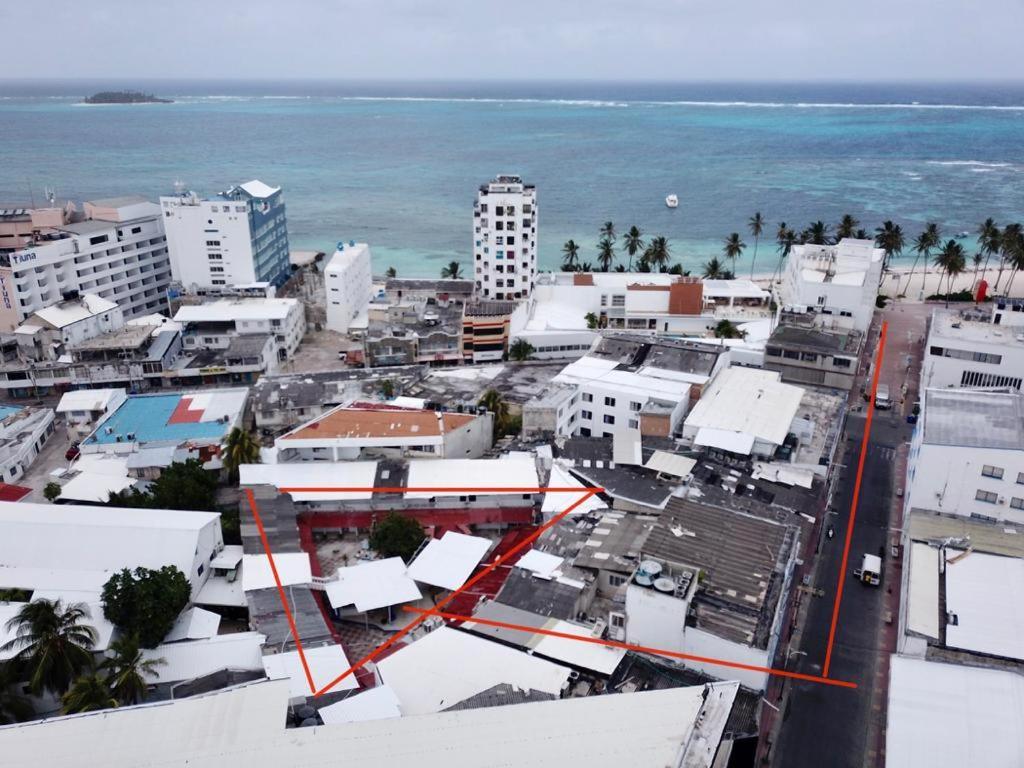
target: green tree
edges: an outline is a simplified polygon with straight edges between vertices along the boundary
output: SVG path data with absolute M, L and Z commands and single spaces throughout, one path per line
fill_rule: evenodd
M 508 424 L 509 416 L 509 410 L 508 405 L 500 393 L 495 389 L 492 388 L 485 391 L 478 402 L 478 405 L 484 408 L 494 416 L 494 425 L 495 437 L 504 435 Z
M 94 671 L 76 679 L 70 688 L 62 697 L 62 709 L 65 714 L 73 714 L 89 712 L 118 707 L 118 703 L 114 696 L 106 679 Z
M 712 257 L 709 261 L 703 264 L 702 269 L 702 276 L 707 279 L 723 279 L 725 272 L 722 262 L 716 257 Z
M 781 276 L 782 265 L 784 260 L 789 254 L 797 241 L 797 236 L 794 230 L 788 227 L 785 222 L 781 222 L 778 227 L 776 234 L 777 249 L 779 256 L 776 267 L 772 275 L 773 284 L 777 276 Z
M 34 714 L 33 708 L 28 698 L 22 694 L 18 686 L 22 679 L 19 669 L 20 665 L 13 661 L 0 662 L 0 725 L 12 724 L 30 719 Z
M 397 270 L 393 266 L 389 266 L 385 273 L 385 278 L 397 278 Z
M 229 434 L 223 446 L 222 455 L 223 464 L 228 471 L 231 478 L 238 478 L 238 467 L 243 464 L 255 464 L 260 462 L 261 453 L 259 444 L 252 433 L 239 427 L 234 427 Z
M 623 241 L 623 245 L 629 257 L 629 261 L 627 271 L 632 271 L 633 259 L 637 253 L 642 251 L 645 246 L 641 231 L 637 226 L 633 225 L 624 236 Z
M 62 490 L 61 486 L 57 482 L 50 481 L 45 486 L 43 492 L 44 497 L 51 503 L 55 502 L 60 497 Z
M 740 329 L 730 320 L 724 319 L 718 322 L 714 329 L 714 335 L 716 338 L 729 339 L 741 339 L 746 336 L 746 332 Z
M 110 494 L 108 506 L 140 508 L 171 509 L 197 511 L 216 511 L 216 493 L 218 485 L 216 474 L 203 469 L 202 462 L 197 459 L 189 459 L 184 462 L 175 462 L 163 470 L 159 478 L 151 483 L 148 490 L 144 492 L 135 487 L 130 490 Z
M 614 242 L 616 238 L 615 226 L 612 221 L 607 221 L 601 226 L 599 233 L 601 238 Z
M 191 588 L 187 578 L 178 568 L 171 564 L 156 570 L 140 567 L 132 571 L 126 568 L 110 577 L 102 589 L 102 604 L 105 617 L 125 634 L 137 637 L 140 645 L 145 648 L 154 648 L 166 637 L 178 616 L 190 600 Z
M 732 260 L 732 272 L 734 276 L 736 271 L 735 266 L 736 259 L 741 256 L 746 244 L 742 242 L 739 233 L 734 232 L 729 235 L 724 242 L 723 251 L 724 255 Z
M 801 235 L 802 240 L 806 243 L 820 245 L 827 245 L 831 243 L 831 239 L 828 225 L 819 220 L 810 224 Z
M 964 271 L 966 264 L 966 258 L 963 246 L 950 238 L 935 257 L 934 264 L 942 269 L 944 277 L 948 275 L 946 297 L 946 304 L 948 308 L 949 295 L 952 291 L 952 280 Z M 941 277 L 940 279 L 940 291 L 941 289 Z
M 15 651 L 15 659 L 27 671 L 30 690 L 37 695 L 47 691 L 59 695 L 64 693 L 76 677 L 92 665 L 91 651 L 95 644 L 97 635 L 95 629 L 84 621 L 90 617 L 89 608 L 83 603 L 66 603 L 41 599 L 26 604 L 6 623 L 6 629 L 15 636 L 0 647 L 0 651 Z
M 987 271 L 990 257 L 1000 251 L 1001 230 L 996 224 L 993 218 L 989 217 L 977 229 L 977 238 L 980 251 L 985 255 L 985 260 L 982 269 L 982 279 L 987 279 Z
M 836 229 L 836 233 L 835 237 L 837 242 L 843 239 L 853 238 L 860 222 L 856 218 L 849 214 L 845 214 L 842 218 Z
M 1007 230 L 1009 230 L 1012 237 L 1008 245 L 1009 251 L 1010 265 L 1012 269 L 1004 294 L 1008 296 L 1012 294 L 1012 285 L 1016 275 L 1024 266 L 1024 232 L 1019 229 L 1020 225 L 1016 225 L 1018 229 L 1011 229 L 1008 225 Z
M 923 255 L 926 266 L 929 263 L 931 250 L 939 245 L 941 238 L 940 229 L 938 223 L 928 223 L 923 231 L 914 239 L 914 243 L 912 247 L 916 254 L 912 267 L 908 275 L 907 288 L 908 291 L 912 280 L 912 276 L 920 259 Z
M 599 324 L 599 319 L 597 315 L 593 312 L 589 312 L 585 315 L 585 319 L 587 326 L 587 328 L 593 330 L 598 328 Z
M 1003 272 L 1007 265 L 1012 266 L 1015 248 L 1022 235 L 1022 225 L 1019 223 L 1012 223 L 1005 226 L 999 238 L 999 245 L 1000 259 L 996 282 L 993 288 L 993 294 L 998 292 Z
M 887 219 L 880 227 L 876 228 L 875 242 L 876 246 L 884 251 L 884 256 L 882 268 L 883 273 L 887 270 L 892 257 L 901 255 L 905 242 L 902 227 Z
M 453 260 L 441 270 L 441 277 L 449 279 L 461 279 L 463 276 L 461 272 L 461 266 L 459 262 Z
M 526 339 L 518 338 L 510 345 L 509 352 L 509 357 L 513 360 L 520 362 L 528 360 L 536 349 Z
M 562 251 L 563 255 L 562 270 L 567 272 L 578 271 L 579 267 L 579 259 L 580 247 L 574 240 L 570 239 L 563 246 Z
M 748 221 L 748 227 L 755 240 L 755 249 L 752 259 L 750 275 L 753 279 L 758 247 L 759 239 L 764 229 L 765 223 L 763 216 L 760 212 L 756 212 Z
M 399 556 L 407 563 L 423 542 L 425 535 L 423 528 L 415 518 L 406 517 L 392 511 L 382 520 L 377 523 L 371 532 L 369 539 L 370 548 L 383 558 Z
M 652 270 L 663 271 L 670 259 L 670 251 L 667 238 L 663 236 L 658 236 L 651 239 L 643 255 L 642 260 L 649 264 Z
M 395 386 L 393 381 L 389 378 L 381 381 L 379 387 L 381 395 L 386 399 L 391 400 L 395 395 Z
M 99 668 L 108 674 L 107 681 L 113 695 L 119 703 L 129 705 L 139 703 L 146 698 L 149 684 L 147 678 L 160 677 L 157 668 L 168 663 L 162 658 L 146 658 L 142 651 L 137 637 L 131 635 L 122 637 L 110 644 L 110 651 L 114 654 L 104 660 Z
M 615 258 L 615 254 L 612 240 L 606 237 L 598 243 L 598 248 L 597 261 L 603 272 L 609 272 L 612 264 Z

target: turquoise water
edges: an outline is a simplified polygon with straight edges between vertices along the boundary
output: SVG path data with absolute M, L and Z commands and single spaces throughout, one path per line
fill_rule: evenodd
M 60 198 L 86 199 L 133 193 L 154 197 L 170 192 L 176 179 L 205 194 L 253 177 L 284 187 L 292 248 L 328 250 L 340 239 L 368 240 L 380 273 L 390 264 L 406 276 L 434 275 L 452 258 L 469 267 L 472 204 L 477 185 L 499 172 L 519 173 L 539 188 L 541 266 L 556 266 L 563 241 L 574 237 L 592 262 L 599 225 L 611 219 L 621 231 L 636 223 L 646 234 L 668 236 L 674 259 L 690 269 L 721 250 L 721 241 L 732 231 L 741 231 L 750 246 L 737 269 L 748 270 L 754 243 L 744 224 L 753 211 L 763 211 L 772 233 L 780 220 L 800 227 L 817 218 L 832 223 L 851 212 L 868 230 L 890 217 L 912 232 L 929 220 L 938 220 L 949 234 L 972 229 L 989 215 L 1001 222 L 1024 219 L 1024 86 L 989 86 L 502 84 L 262 84 L 128 83 L 177 100 L 171 105 L 80 106 L 79 97 L 111 84 L 0 84 L 0 130 L 4 141 L 0 203 L 40 202 L 44 186 L 55 187 Z M 758 260 L 770 271 L 775 251 L 770 237 L 759 247 Z M 669 192 L 680 196 L 679 209 L 669 211 L 662 202 Z
M 127 434 L 133 433 L 137 442 L 182 441 L 193 439 L 212 439 L 222 437 L 228 427 L 218 421 L 167 423 L 181 400 L 181 395 L 148 395 L 144 396 L 130 396 L 86 443 L 109 444 L 118 442 L 118 437 L 127 442 Z M 107 428 L 112 428 L 112 434 L 106 434 Z

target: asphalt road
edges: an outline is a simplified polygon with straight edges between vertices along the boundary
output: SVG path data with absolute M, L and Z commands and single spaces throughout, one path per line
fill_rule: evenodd
M 852 690 L 793 680 L 783 714 L 782 729 L 772 755 L 773 765 L 788 768 L 829 766 L 863 768 L 868 749 L 868 734 L 875 670 L 879 655 L 884 590 L 892 586 L 883 581 L 879 587 L 866 586 L 852 577 L 864 553 L 877 554 L 883 546 L 888 557 L 888 525 L 896 446 L 909 438 L 909 430 L 896 411 L 875 412 L 871 430 L 829 677 L 856 682 L 859 688 Z M 828 521 L 836 529 L 834 539 L 823 541 L 814 587 L 825 591 L 822 597 L 813 597 L 798 648 L 791 649 L 788 668 L 808 674 L 822 675 L 843 549 L 865 421 L 864 411 L 851 414 L 848 420 L 846 464 L 838 481 Z

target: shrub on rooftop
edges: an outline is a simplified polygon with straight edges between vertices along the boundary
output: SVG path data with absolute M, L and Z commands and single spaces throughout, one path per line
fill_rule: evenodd
M 136 636 L 142 648 L 154 648 L 166 637 L 178 616 L 190 600 L 191 587 L 185 575 L 176 566 L 168 565 L 156 570 L 140 567 L 132 571 L 126 568 L 115 574 L 104 585 L 101 598 L 105 617 L 127 636 Z

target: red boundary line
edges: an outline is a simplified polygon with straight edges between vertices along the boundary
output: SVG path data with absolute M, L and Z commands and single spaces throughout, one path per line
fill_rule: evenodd
M 404 606 L 403 611 L 420 614 L 425 616 L 436 615 L 444 619 L 555 637 L 603 646 L 659 655 L 678 659 L 696 661 L 724 667 L 764 673 L 771 675 L 847 688 L 858 688 L 856 683 L 780 669 L 749 664 L 655 648 L 556 631 L 535 627 L 442 612 L 435 609 L 430 610 Z
M 855 481 L 840 568 L 837 588 L 822 675 L 828 678 L 843 592 L 858 504 L 875 405 L 875 400 L 882 364 L 887 333 L 888 323 L 884 320 L 881 325 L 878 348 L 875 361 L 871 388 Z

